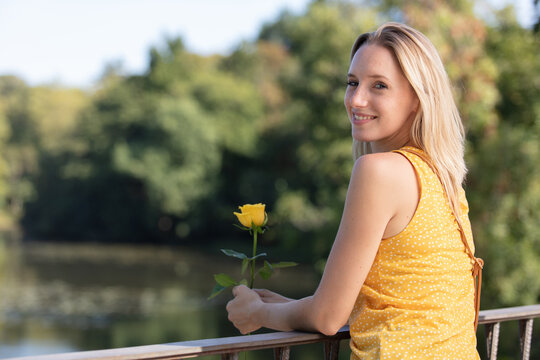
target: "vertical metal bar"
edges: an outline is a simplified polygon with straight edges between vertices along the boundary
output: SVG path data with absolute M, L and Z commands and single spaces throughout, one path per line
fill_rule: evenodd
M 520 333 L 520 338 L 521 360 L 529 360 L 530 354 L 530 350 L 532 338 L 533 326 L 533 318 L 529 319 L 524 319 L 519 321 Z
M 485 324 L 486 332 L 487 356 L 488 360 L 496 360 L 497 358 L 498 345 L 500 326 L 500 322 Z
M 324 342 L 324 346 L 325 360 L 338 360 L 339 350 L 340 340 L 329 340 Z
M 225 353 L 227 354 L 222 354 L 221 357 L 222 360 L 238 360 L 238 353 Z
M 274 351 L 274 359 L 277 360 L 289 360 L 290 354 L 290 347 L 277 347 L 273 349 Z

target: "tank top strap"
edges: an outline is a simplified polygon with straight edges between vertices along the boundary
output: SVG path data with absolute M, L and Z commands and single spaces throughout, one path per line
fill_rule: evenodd
M 419 183 L 421 189 L 427 185 L 431 185 L 435 179 L 438 183 L 438 179 L 429 164 L 424 160 L 425 154 L 423 150 L 410 146 L 406 146 L 396 150 L 391 151 L 397 153 L 398 153 L 407 158 L 415 170 L 417 174 Z M 426 184 L 429 182 L 431 184 Z

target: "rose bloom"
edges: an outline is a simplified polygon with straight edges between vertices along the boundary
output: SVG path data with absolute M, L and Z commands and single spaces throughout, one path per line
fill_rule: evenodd
M 240 223 L 245 227 L 250 228 L 253 226 L 262 226 L 264 223 L 266 214 L 265 211 L 265 204 L 257 203 L 259 204 L 247 204 L 239 207 L 241 213 L 234 212 Z

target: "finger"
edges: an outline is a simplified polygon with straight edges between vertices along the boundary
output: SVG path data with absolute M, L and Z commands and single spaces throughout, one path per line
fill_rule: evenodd
M 239 324 L 235 324 L 235 326 L 239 331 L 240 333 L 244 335 L 250 332 L 250 327 L 245 323 L 237 323 Z
M 268 298 L 273 296 L 274 294 L 274 293 L 266 289 L 258 289 L 254 291 L 259 295 L 260 298 Z
M 260 328 L 249 324 L 247 324 L 241 327 L 243 328 L 239 331 L 244 335 L 254 332 Z
M 232 293 L 234 297 L 238 296 L 241 292 L 246 291 L 244 290 L 248 288 L 244 285 L 238 285 L 234 287 L 233 286 Z
M 234 322 L 231 321 L 238 331 L 243 334 L 248 333 L 249 327 L 245 322 L 238 321 Z

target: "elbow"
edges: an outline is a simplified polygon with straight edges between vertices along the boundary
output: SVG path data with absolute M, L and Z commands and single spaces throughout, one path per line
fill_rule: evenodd
M 351 312 L 341 306 L 336 306 L 336 304 L 325 306 L 326 304 L 317 303 L 314 299 L 310 299 L 311 304 L 304 313 L 304 319 L 307 320 L 305 330 L 315 331 L 327 336 L 335 336 L 338 332 L 347 322 L 350 313 Z
M 332 336 L 336 334 L 342 327 L 345 323 L 345 321 L 336 320 L 336 316 L 332 317 L 323 317 L 319 318 L 315 327 L 317 331 L 327 336 Z
M 340 330 L 342 326 L 337 323 L 329 323 L 325 324 L 321 324 L 318 328 L 317 331 L 327 336 L 332 336 L 336 335 L 339 330 Z
M 327 327 L 329 328 L 322 328 L 320 332 L 324 335 L 327 336 L 332 336 L 336 335 L 336 334 L 339 329 L 339 328 L 335 327 L 337 328 Z

